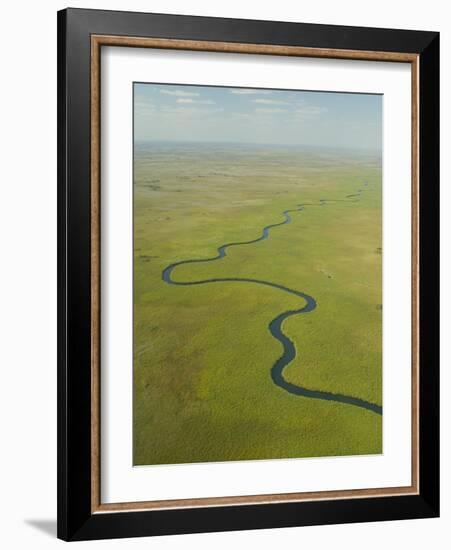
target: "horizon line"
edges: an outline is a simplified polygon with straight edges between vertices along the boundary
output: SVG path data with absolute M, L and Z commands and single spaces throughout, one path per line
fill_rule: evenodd
M 283 147 L 294 148 L 298 147 L 322 149 L 329 149 L 344 150 L 364 152 L 382 153 L 382 148 L 351 147 L 336 145 L 323 145 L 283 143 L 263 142 L 233 141 L 209 140 L 208 141 L 202 140 L 166 140 L 144 139 L 140 139 L 134 138 L 134 144 L 142 143 L 187 144 L 206 144 L 211 145 L 215 144 L 264 146 Z

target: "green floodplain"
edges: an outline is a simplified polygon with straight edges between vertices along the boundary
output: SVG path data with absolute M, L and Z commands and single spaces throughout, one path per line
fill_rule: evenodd
M 227 256 L 217 261 L 179 265 L 170 275 L 176 283 L 223 278 L 239 278 L 263 280 L 308 294 L 316 300 L 315 310 L 285 319 L 281 329 L 293 343 L 297 354 L 282 372 L 285 381 L 304 388 L 350 396 L 382 406 L 382 285 L 381 158 L 356 152 L 300 148 L 211 144 L 135 143 L 134 160 L 134 465 L 376 454 L 382 453 L 382 415 L 350 404 L 295 395 L 274 384 L 270 371 L 283 352 L 282 344 L 269 333 L 268 324 L 282 312 L 303 308 L 303 299 L 275 288 L 250 282 L 226 282 L 181 286 L 166 283 L 161 276 L 167 266 L 184 260 L 216 257 L 221 244 L 257 240 L 265 226 L 284 221 L 283 212 L 304 203 L 315 203 L 289 215 L 292 222 L 269 229 L 269 238 L 255 243 L 227 248 Z M 343 200 L 361 189 L 359 197 Z

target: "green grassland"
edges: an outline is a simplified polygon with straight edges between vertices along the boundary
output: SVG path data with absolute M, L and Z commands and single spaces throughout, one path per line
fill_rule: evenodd
M 192 281 L 215 278 L 253 278 L 272 282 L 312 295 L 318 304 L 314 311 L 285 320 L 283 330 L 295 344 L 297 355 L 282 373 L 289 382 L 308 388 L 353 396 L 382 405 L 381 167 L 378 159 L 359 154 L 261 147 L 137 144 L 135 148 L 134 216 L 134 465 L 367 454 L 382 453 L 382 416 L 359 407 L 293 395 L 272 383 L 271 367 L 282 354 L 282 345 L 269 334 L 268 323 L 285 310 L 302 308 L 304 300 L 274 288 L 243 282 L 225 282 L 191 286 L 173 286 L 162 281 L 162 270 L 170 264 L 186 259 L 214 257 L 220 244 L 258 239 L 264 226 L 284 220 L 282 212 L 301 203 L 317 203 L 291 215 L 292 223 L 271 229 L 268 240 L 227 249 L 227 257 L 215 262 L 182 265 L 173 271 L 174 281 Z M 319 199 L 342 199 L 361 188 L 367 182 L 359 202 L 331 202 L 319 207 Z

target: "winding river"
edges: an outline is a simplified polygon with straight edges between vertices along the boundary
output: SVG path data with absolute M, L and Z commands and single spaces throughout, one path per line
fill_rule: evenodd
M 217 255 L 211 258 L 183 260 L 169 265 L 162 272 L 162 280 L 170 285 L 185 286 L 230 282 L 245 283 L 252 283 L 271 287 L 299 297 L 306 303 L 301 308 L 284 312 L 280 314 L 269 323 L 268 328 L 271 335 L 282 344 L 283 352 L 271 368 L 271 377 L 275 385 L 292 394 L 308 398 L 332 401 L 361 408 L 380 415 L 382 414 L 382 406 L 352 396 L 319 390 L 310 389 L 288 382 L 283 375 L 284 368 L 296 357 L 296 349 L 294 344 L 283 331 L 283 324 L 286 319 L 295 315 L 309 313 L 316 309 L 317 305 L 315 298 L 308 294 L 279 284 L 263 280 L 250 278 L 213 278 L 194 281 L 176 281 L 171 278 L 175 269 L 182 265 L 219 261 L 227 255 L 226 249 L 236 246 L 250 245 L 268 239 L 270 230 L 276 227 L 291 223 L 290 213 L 303 211 L 306 206 L 324 206 L 330 202 L 358 202 L 363 189 L 359 189 L 356 193 L 348 195 L 343 199 L 321 199 L 316 203 L 306 203 L 298 204 L 297 208 L 283 211 L 284 220 L 280 222 L 265 226 L 260 237 L 247 241 L 227 243 L 220 246 L 217 250 Z M 364 187 L 368 185 L 366 181 Z

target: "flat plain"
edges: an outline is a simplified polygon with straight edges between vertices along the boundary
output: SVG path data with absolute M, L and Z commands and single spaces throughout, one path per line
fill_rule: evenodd
M 282 330 L 295 347 L 295 356 L 283 369 L 283 378 L 294 386 L 350 397 L 382 406 L 382 290 L 381 165 L 378 157 L 352 151 L 264 146 L 150 143 L 135 143 L 134 178 L 134 465 L 374 454 L 382 453 L 382 414 L 336 400 L 312 398 L 293 394 L 273 382 L 271 369 L 284 352 L 282 344 L 269 331 L 270 322 L 283 312 L 300 310 L 306 300 L 277 286 L 307 294 L 315 300 L 316 306 L 311 312 L 293 315 L 283 321 Z M 216 258 L 221 244 L 257 241 L 227 248 L 225 256 L 212 261 L 181 263 L 171 272 L 171 285 L 161 276 L 167 267 L 187 260 Z M 269 229 L 267 238 L 259 240 L 265 226 L 281 223 Z M 269 282 L 276 286 L 257 284 L 255 280 Z M 282 224 L 289 209 L 290 222 Z

